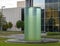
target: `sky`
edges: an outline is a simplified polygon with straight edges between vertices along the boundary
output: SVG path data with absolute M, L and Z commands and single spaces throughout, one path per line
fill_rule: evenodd
M 45 0 L 34 0 L 34 6 L 39 6 L 37 7 L 45 8 L 44 4 L 45 6 Z
M 0 9 L 2 6 L 6 6 L 4 7 L 7 8 L 17 7 L 17 1 L 26 1 L 24 0 L 0 0 Z M 44 8 L 44 0 L 34 0 L 34 4 L 36 5 L 33 6 L 41 6 L 39 7 Z

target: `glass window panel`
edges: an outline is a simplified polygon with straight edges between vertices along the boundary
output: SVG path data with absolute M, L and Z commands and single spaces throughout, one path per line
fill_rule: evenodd
M 45 0 L 46 3 L 50 2 L 48 1 L 50 0 Z
M 53 2 L 58 2 L 58 0 L 54 0 Z
M 45 0 L 46 3 L 49 3 L 58 2 L 58 0 Z M 60 1 L 60 0 L 59 0 L 59 1 Z
M 55 1 L 53 0 L 49 0 L 49 3 Z
M 57 1 L 60 2 L 60 0 Z
M 45 7 L 46 9 L 45 9 L 47 11 L 47 14 L 45 13 L 46 15 L 45 15 L 45 31 L 50 31 L 53 32 L 53 31 L 56 32 L 60 30 L 59 28 L 60 27 L 59 24 L 60 22 L 59 22 L 59 19 L 60 17 L 59 17 L 60 15 L 58 11 L 60 11 L 59 9 L 60 9 L 60 5 L 59 5 L 60 3 L 58 3 L 58 0 L 45 0 L 45 2 L 48 2 L 48 3 L 45 3 Z M 52 24 L 52 19 L 51 22 L 49 23 L 49 19 L 51 17 L 52 14 L 52 17 L 54 20 L 55 21 L 55 24 Z M 60 1 L 60 0 L 59 0 Z M 58 8 L 59 8 L 59 9 Z M 51 9 L 52 9 L 52 10 Z M 50 10 L 51 10 L 51 11 Z M 52 25 L 51 24 L 52 24 Z
M 58 9 L 60 12 L 60 1 L 58 4 Z

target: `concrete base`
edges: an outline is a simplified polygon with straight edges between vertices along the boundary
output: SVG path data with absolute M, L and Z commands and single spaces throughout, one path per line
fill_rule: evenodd
M 43 37 L 41 41 L 27 41 L 19 39 L 9 39 L 4 42 L 9 42 L 20 43 L 26 43 L 37 44 L 44 43 L 48 43 L 59 42 L 59 40 L 55 39 L 44 38 Z
M 41 43 L 47 43 L 56 42 L 60 42 L 60 39 L 56 39 L 48 38 L 42 38 L 41 41 L 25 41 L 24 38 L 24 34 L 16 34 L 8 36 L 3 36 L 3 38 L 10 38 L 8 39 L 4 42 L 8 42 L 19 43 L 35 43 L 33 44 L 38 43 L 38 44 Z M 44 33 L 43 37 L 45 35 Z M 42 34 L 41 33 L 41 35 L 42 35 Z M 1 36 L 0 35 L 0 37 L 1 37 Z

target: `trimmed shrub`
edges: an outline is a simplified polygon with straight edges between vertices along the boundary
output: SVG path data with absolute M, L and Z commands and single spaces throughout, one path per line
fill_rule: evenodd
M 16 26 L 19 30 L 19 28 L 24 28 L 24 22 L 19 20 L 18 22 L 17 20 Z
M 13 25 L 12 22 L 8 22 L 8 28 L 12 28 Z
M 3 25 L 3 29 L 2 27 L 3 31 L 7 31 L 8 27 L 8 24 Z
M 60 35 L 60 32 L 47 32 L 47 35 Z

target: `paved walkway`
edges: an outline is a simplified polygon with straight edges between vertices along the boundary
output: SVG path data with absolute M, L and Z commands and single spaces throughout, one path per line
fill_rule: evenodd
M 0 37 L 11 38 L 20 39 L 24 39 L 24 34 L 11 34 L 13 35 L 5 36 L 0 36 Z M 43 33 L 40 35 L 45 36 L 46 36 L 46 33 Z

